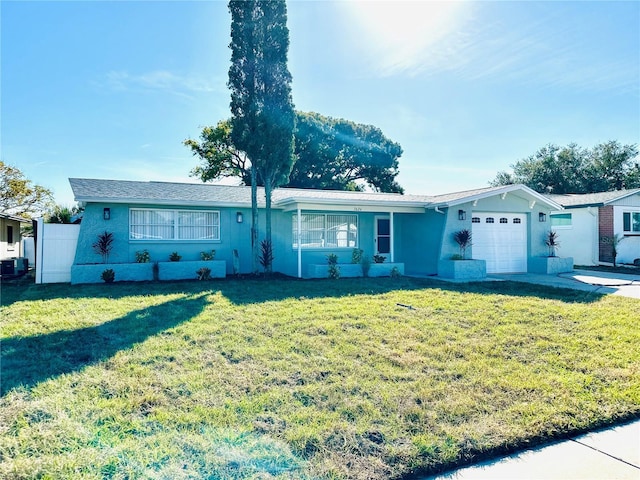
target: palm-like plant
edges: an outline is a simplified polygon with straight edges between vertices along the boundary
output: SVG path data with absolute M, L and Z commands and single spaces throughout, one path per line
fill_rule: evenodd
M 459 245 L 460 251 L 460 255 L 462 256 L 462 260 L 466 258 L 466 251 L 472 244 L 472 235 L 471 231 L 467 229 L 463 229 L 454 233 L 453 236 L 454 241 Z
M 545 235 L 545 244 L 549 249 L 549 257 L 556 257 L 556 251 L 560 244 L 558 240 L 559 235 L 555 231 L 551 230 Z
M 114 237 L 112 233 L 106 231 L 103 233 L 98 235 L 97 241 L 91 246 L 97 254 L 101 255 L 104 263 L 108 263 L 109 255 L 113 247 Z

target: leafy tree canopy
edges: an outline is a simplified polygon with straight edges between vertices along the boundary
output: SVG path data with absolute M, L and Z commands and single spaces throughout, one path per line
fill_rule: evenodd
M 595 145 L 592 149 L 582 148 L 575 144 L 562 147 L 551 144 L 540 149 L 535 154 L 512 165 L 513 172 L 500 171 L 490 185 L 497 186 L 522 183 L 540 193 L 566 194 L 571 193 L 587 193 L 636 188 L 640 188 L 640 164 L 638 160 L 638 145 L 621 145 L 617 140 Z
M 362 190 L 367 186 L 376 191 L 403 193 L 403 188 L 394 180 L 399 173 L 398 160 L 402 153 L 400 145 L 387 138 L 379 128 L 371 125 L 359 124 L 343 119 L 336 119 L 312 112 L 296 112 L 296 128 L 294 132 L 295 162 L 286 187 L 349 190 Z M 201 161 L 200 165 L 193 169 L 191 174 L 206 182 L 221 177 L 238 176 L 245 185 L 251 185 L 250 162 L 246 153 L 235 147 L 231 134 L 231 121 L 221 121 L 214 127 L 206 127 L 202 130 L 199 141 L 190 139 L 183 141 Z M 258 185 L 263 185 L 262 179 L 258 177 Z
M 32 181 L 28 180 L 18 168 L 8 165 L 0 160 L 0 211 L 27 218 L 37 217 L 49 209 L 53 203 L 53 196 L 51 191 L 39 185 L 34 185 Z

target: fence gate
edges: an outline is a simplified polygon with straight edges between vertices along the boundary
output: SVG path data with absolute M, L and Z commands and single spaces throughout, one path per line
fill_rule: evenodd
M 71 266 L 73 265 L 80 228 L 80 225 L 60 224 L 46 224 L 39 218 L 37 228 L 36 253 L 36 283 L 65 283 L 71 281 Z

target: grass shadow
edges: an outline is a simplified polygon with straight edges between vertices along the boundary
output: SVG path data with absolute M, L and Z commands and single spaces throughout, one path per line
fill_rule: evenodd
M 278 278 L 254 280 L 229 280 L 217 283 L 218 291 L 233 303 L 238 305 L 276 301 L 292 298 L 339 298 L 356 295 L 369 295 L 382 294 L 398 290 L 413 290 L 436 289 L 445 291 L 491 295 L 499 294 L 520 297 L 528 297 L 557 300 L 567 303 L 591 303 L 599 301 L 604 295 L 599 293 L 509 281 L 493 281 L 462 283 L 454 283 L 431 278 L 399 277 L 401 278 L 351 278 L 335 280 L 324 279 L 308 280 Z
M 0 387 L 0 396 L 19 386 L 32 387 L 38 383 L 60 375 L 74 372 L 84 367 L 109 358 L 119 351 L 129 348 L 162 331 L 194 318 L 203 310 L 207 302 L 205 294 L 200 294 L 133 311 L 122 317 L 99 325 L 73 330 L 62 331 L 28 337 L 15 337 L 3 339 L 1 356 L 2 366 L 2 381 Z
M 289 277 L 276 276 L 272 277 L 249 277 L 217 279 L 206 282 L 197 281 L 153 282 L 126 282 L 111 284 L 92 284 L 82 285 L 56 284 L 21 286 L 3 286 L 0 298 L 0 306 L 7 306 L 19 301 L 52 300 L 59 299 L 106 298 L 117 299 L 131 296 L 182 293 L 193 295 L 214 292 L 219 292 L 236 305 L 251 304 L 282 300 L 289 298 L 341 298 L 347 296 L 366 294 L 381 294 L 396 290 L 436 289 L 461 293 L 500 294 L 521 297 L 534 297 L 558 300 L 567 303 L 591 303 L 599 301 L 605 294 L 599 293 L 510 281 L 492 281 L 461 283 L 454 283 L 432 278 L 401 277 L 397 278 L 348 278 L 336 280 L 326 279 L 300 279 Z

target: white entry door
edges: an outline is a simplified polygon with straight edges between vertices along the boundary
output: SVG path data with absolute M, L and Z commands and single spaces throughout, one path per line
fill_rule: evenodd
M 527 216 L 523 214 L 491 213 L 482 213 L 474 212 L 472 219 L 472 250 L 474 259 L 481 259 L 486 261 L 487 273 L 518 273 L 527 271 Z

